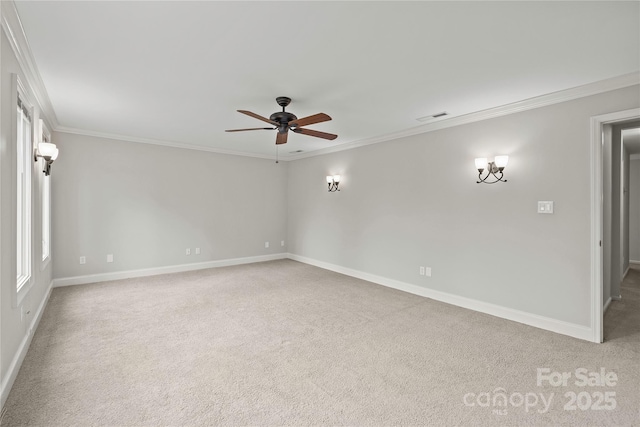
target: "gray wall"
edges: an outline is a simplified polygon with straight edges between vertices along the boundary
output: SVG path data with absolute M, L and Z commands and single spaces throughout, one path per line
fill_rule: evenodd
M 629 198 L 629 259 L 631 262 L 640 263 L 640 159 L 633 159 L 630 161 Z
M 0 379 L 4 387 L 8 378 L 9 367 L 19 352 L 20 346 L 29 334 L 29 328 L 39 307 L 46 298 L 52 275 L 51 262 L 42 263 L 42 235 L 41 194 L 40 189 L 42 172 L 41 163 L 32 163 L 32 255 L 32 279 L 31 288 L 18 305 L 16 298 L 16 169 L 16 142 L 14 138 L 16 115 L 16 93 L 12 86 L 12 74 L 18 74 L 26 87 L 27 83 L 4 32 L 0 30 L 0 63 L 0 208 L 0 313 L 1 332 L 0 337 Z M 37 123 L 41 117 L 38 105 L 34 103 L 33 123 Z M 55 188 L 57 184 L 53 178 L 51 185 Z M 3 389 L 4 399 L 8 390 Z M 55 258 L 55 251 L 51 256 Z M 21 312 L 26 313 L 23 318 Z
M 60 157 L 52 167 L 56 182 L 53 194 L 53 246 L 57 256 L 54 263 L 54 278 L 62 278 L 176 265 L 286 252 L 286 247 L 281 247 L 280 242 L 286 239 L 286 177 L 287 163 L 268 160 L 226 155 L 55 132 L 55 140 L 60 149 Z M 106 263 L 106 254 L 114 254 L 114 263 Z M 86 256 L 86 264 L 79 265 L 79 256 Z M 195 247 L 201 248 L 201 255 L 195 255 Z M 264 241 L 270 241 L 270 249 L 265 248 Z M 191 248 L 191 256 L 185 254 L 186 248 Z
M 639 107 L 638 86 L 498 118 L 336 153 L 299 160 L 290 164 L 288 184 L 289 251 L 294 254 L 396 280 L 564 321 L 587 326 L 590 320 L 590 116 Z M 489 185 L 475 183 L 474 157 L 509 154 L 509 164 L 505 171 L 509 182 Z M 328 193 L 323 177 L 338 172 L 344 177 L 340 193 Z M 536 214 L 538 200 L 555 200 L 555 213 L 551 215 Z M 433 277 L 419 276 L 418 269 L 420 265 L 432 267 Z

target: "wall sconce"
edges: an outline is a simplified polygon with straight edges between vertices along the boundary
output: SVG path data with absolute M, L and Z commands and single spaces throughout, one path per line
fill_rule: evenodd
M 331 192 L 340 191 L 338 187 L 341 177 L 340 175 L 335 175 L 331 176 L 326 176 L 326 180 L 328 185 L 328 191 Z
M 39 157 L 43 158 L 45 161 L 43 172 L 45 176 L 49 176 L 50 174 L 51 165 L 56 159 L 58 155 L 59 151 L 55 144 L 46 142 L 39 142 L 34 152 L 34 161 L 37 162 Z
M 475 158 L 475 164 L 479 174 L 477 183 L 483 183 L 492 184 L 500 181 L 507 182 L 507 180 L 503 178 L 503 171 L 508 162 L 508 156 L 504 155 L 494 157 L 494 161 L 488 162 L 486 158 Z M 491 175 L 496 179 L 492 181 L 486 181 Z M 482 176 L 486 167 L 486 176 Z

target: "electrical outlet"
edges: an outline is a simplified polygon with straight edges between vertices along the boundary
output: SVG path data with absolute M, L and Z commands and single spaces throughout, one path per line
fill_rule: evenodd
M 113 254 L 107 254 L 107 263 L 112 263 L 113 261 Z
M 552 201 L 538 201 L 538 207 L 537 212 L 543 214 L 553 214 L 554 212 L 554 202 Z
M 190 248 L 186 248 L 186 254 L 188 257 L 191 253 L 191 249 Z
M 431 267 L 426 267 L 425 270 L 425 274 L 427 277 L 431 277 L 432 273 L 432 271 Z
M 270 245 L 268 241 L 266 242 L 265 243 L 265 248 L 269 248 Z
M 421 275 L 425 275 L 425 268 L 424 266 L 420 266 L 419 269 L 419 274 Z
M 79 264 L 86 264 L 86 257 L 84 256 L 80 256 L 79 260 Z
M 285 242 L 283 239 L 281 242 L 281 246 L 284 247 L 285 246 Z
M 195 254 L 198 255 L 201 253 L 200 250 L 200 248 L 195 248 Z

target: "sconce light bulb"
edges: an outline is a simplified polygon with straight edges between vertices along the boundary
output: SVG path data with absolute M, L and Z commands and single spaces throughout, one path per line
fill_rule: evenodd
M 487 167 L 488 163 L 486 158 L 476 158 L 475 161 L 475 165 L 477 169 L 481 172 Z
M 326 176 L 326 179 L 327 183 L 331 184 L 332 182 L 333 184 L 333 177 L 331 176 Z
M 37 150 L 39 155 L 43 157 L 52 157 L 57 150 L 56 145 L 52 143 L 51 143 L 42 142 L 38 144 Z
M 508 162 L 508 156 L 506 155 L 495 156 L 495 165 L 501 170 L 505 168 Z
M 335 175 L 332 177 L 333 181 L 333 182 L 338 183 L 340 182 L 341 176 L 339 175 Z

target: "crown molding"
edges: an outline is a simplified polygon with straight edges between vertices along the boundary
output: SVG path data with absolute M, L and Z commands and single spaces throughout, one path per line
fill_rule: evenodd
M 489 109 L 449 118 L 419 126 L 402 131 L 325 148 L 315 151 L 287 157 L 290 161 L 347 150 L 415 135 L 499 117 L 569 101 L 610 91 L 640 84 L 640 72 L 635 72 L 568 89 L 544 95 Z
M 251 153 L 239 151 L 227 150 L 199 145 L 182 143 L 178 142 L 144 138 L 134 137 L 123 135 L 91 131 L 80 129 L 58 126 L 55 130 L 55 132 L 102 138 L 130 142 L 157 145 L 167 147 L 200 151 L 209 152 L 219 154 L 240 156 L 264 159 L 272 160 L 276 160 L 275 156 L 264 155 L 255 153 Z M 279 161 L 287 161 L 280 158 Z
M 41 118 L 50 125 L 49 127 L 55 129 L 59 124 L 54 110 L 46 89 L 39 72 L 16 8 L 13 0 L 0 0 L 1 8 L 1 26 L 8 39 L 29 87 L 31 94 L 41 111 Z

